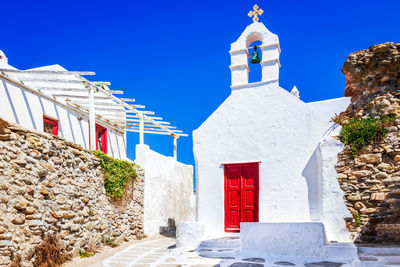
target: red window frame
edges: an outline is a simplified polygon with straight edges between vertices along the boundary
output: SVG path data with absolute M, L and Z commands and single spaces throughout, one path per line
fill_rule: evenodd
M 45 125 L 48 124 L 52 126 L 52 134 L 58 136 L 58 125 L 59 121 L 55 119 L 49 117 L 45 115 L 43 115 L 43 131 L 46 132 L 45 129 Z
M 96 150 L 99 150 L 99 136 L 100 134 L 101 142 L 100 140 L 101 146 L 101 151 L 107 154 L 107 128 L 101 126 L 96 123 L 95 127 L 96 135 Z M 90 123 L 89 121 L 89 145 L 90 143 Z

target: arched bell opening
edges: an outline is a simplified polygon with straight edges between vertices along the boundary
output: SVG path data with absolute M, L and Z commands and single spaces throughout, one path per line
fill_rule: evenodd
M 260 63 L 262 59 L 262 55 L 260 47 L 263 43 L 259 40 L 256 40 L 252 42 L 247 46 L 248 48 L 249 57 L 248 61 L 249 73 L 249 77 L 248 82 L 251 83 L 256 82 L 260 82 L 262 79 L 262 68 Z

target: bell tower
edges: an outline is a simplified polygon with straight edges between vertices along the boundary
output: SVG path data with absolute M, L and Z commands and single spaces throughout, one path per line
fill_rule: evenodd
M 249 83 L 249 73 L 248 58 L 250 57 L 249 46 L 254 42 L 259 40 L 262 44 L 258 46 L 258 47 L 261 52 L 261 62 L 256 64 L 261 64 L 262 73 L 261 77 L 261 81 L 255 84 L 264 83 L 279 83 L 279 73 L 280 63 L 279 61 L 280 49 L 278 36 L 272 33 L 266 28 L 264 24 L 257 21 L 259 20 L 258 16 L 264 13 L 256 4 L 248 15 L 253 18 L 253 23 L 246 27 L 245 31 L 241 35 L 236 42 L 232 43 L 230 51 L 231 59 L 231 63 L 230 67 L 231 73 L 231 89 L 237 89 L 242 88 L 255 83 Z

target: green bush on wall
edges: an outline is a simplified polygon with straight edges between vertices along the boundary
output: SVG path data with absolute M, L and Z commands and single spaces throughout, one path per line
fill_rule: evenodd
M 351 119 L 348 124 L 343 125 L 340 135 L 340 138 L 343 143 L 350 146 L 353 157 L 366 146 L 370 144 L 372 141 L 379 140 L 383 139 L 386 135 L 388 131 L 385 127 L 386 127 L 397 118 L 394 116 L 385 116 L 380 118 Z
M 124 194 L 128 187 L 132 185 L 135 180 L 137 176 L 135 169 L 135 165 L 129 162 L 113 158 L 107 155 L 100 151 L 91 151 L 99 160 L 104 172 L 104 180 L 106 195 L 110 197 L 114 201 L 119 201 L 123 199 Z

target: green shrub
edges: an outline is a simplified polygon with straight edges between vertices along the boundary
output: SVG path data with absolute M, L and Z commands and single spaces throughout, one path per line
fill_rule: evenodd
M 366 146 L 370 144 L 373 141 L 377 141 L 383 139 L 387 133 L 387 129 L 385 127 L 397 118 L 393 116 L 384 116 L 386 117 L 377 118 L 351 119 L 348 124 L 344 125 L 342 128 L 340 137 L 342 142 L 346 145 L 350 145 L 351 151 L 353 157 Z
M 83 250 L 80 250 L 79 253 L 81 258 L 85 258 L 90 257 L 95 255 L 95 253 L 91 252 L 87 252 Z
M 104 181 L 106 193 L 113 201 L 121 201 L 127 189 L 132 186 L 137 176 L 135 169 L 135 165 L 129 162 L 113 158 L 107 155 L 100 151 L 91 151 L 99 160 L 104 172 Z

